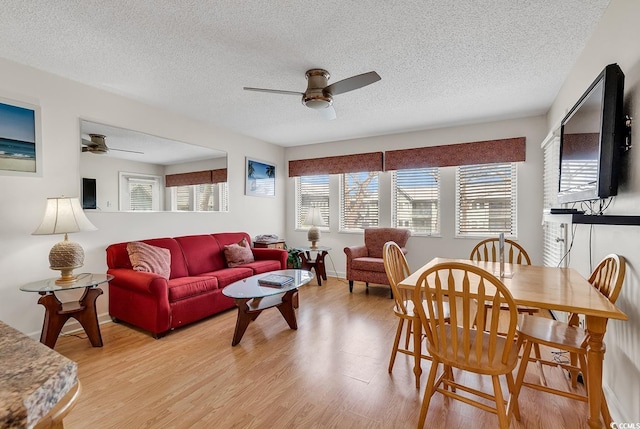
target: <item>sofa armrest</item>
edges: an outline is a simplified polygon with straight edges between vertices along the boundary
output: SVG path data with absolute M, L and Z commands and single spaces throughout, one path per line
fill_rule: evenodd
M 157 274 L 137 271 L 131 269 L 121 268 L 108 269 L 107 273 L 115 277 L 109 282 L 115 286 L 130 290 L 139 293 L 148 294 L 161 297 L 168 301 L 168 281 L 163 277 Z
M 268 248 L 252 248 L 253 255 L 255 260 L 273 260 L 280 261 L 281 265 L 281 269 L 286 269 L 287 267 L 288 252 L 284 249 Z
M 368 256 L 368 251 L 366 247 L 367 246 L 361 245 L 360 246 L 356 246 L 346 247 L 343 249 L 347 257 L 347 260 L 354 259 L 352 258 L 364 257 Z

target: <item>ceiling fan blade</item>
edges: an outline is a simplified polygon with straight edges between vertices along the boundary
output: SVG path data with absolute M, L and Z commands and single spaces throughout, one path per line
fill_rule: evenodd
M 274 93 L 278 94 L 293 95 L 301 96 L 305 93 L 293 91 L 279 90 L 260 88 L 247 87 L 243 87 L 244 90 L 260 92 Z
M 381 77 L 374 71 L 369 72 L 347 78 L 339 81 L 327 86 L 324 90 L 332 95 L 336 95 L 358 89 L 381 80 Z
M 336 113 L 334 107 L 330 105 L 331 106 L 325 107 L 327 108 L 317 109 L 317 110 L 325 120 L 332 120 L 336 119 Z
M 144 152 L 129 150 L 117 149 L 113 148 L 109 148 L 109 150 L 125 152 L 132 153 L 140 154 L 144 154 Z

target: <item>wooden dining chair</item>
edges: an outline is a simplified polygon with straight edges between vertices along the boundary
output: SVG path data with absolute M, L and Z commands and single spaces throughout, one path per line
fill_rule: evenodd
M 521 315 L 519 322 L 519 330 L 525 345 L 521 363 L 516 380 L 515 396 L 519 395 L 522 385 L 535 389 L 582 401 L 587 402 L 589 391 L 584 395 L 569 391 L 552 388 L 547 385 L 543 370 L 543 365 L 563 368 L 569 371 L 571 378 L 572 388 L 577 386 L 578 373 L 582 373 L 585 389 L 587 385 L 588 369 L 586 360 L 588 336 L 587 331 L 579 326 L 579 315 L 571 312 L 567 323 L 545 318 Z M 614 254 L 610 254 L 603 259 L 591 274 L 589 282 L 614 304 L 620 293 L 625 274 L 626 264 L 624 257 Z M 570 360 L 569 364 L 530 357 L 532 345 L 543 345 L 569 353 Z M 529 361 L 539 363 L 540 379 L 540 384 L 524 382 L 524 375 Z M 602 394 L 601 413 L 605 422 L 605 427 L 609 427 L 612 421 L 604 394 Z
M 517 311 L 515 302 L 506 286 L 492 274 L 476 266 L 458 262 L 437 264 L 426 270 L 419 278 L 412 297 L 427 337 L 427 349 L 433 360 L 429 374 L 420 413 L 418 429 L 424 426 L 431 398 L 436 392 L 498 415 L 499 428 L 508 429 L 511 416 L 520 417 L 516 398 L 510 397 L 509 401 L 504 400 L 499 376 L 505 376 L 511 393 L 514 387 L 513 371 L 517 363 L 521 340 L 517 332 Z M 492 377 L 493 395 L 451 380 L 445 373 L 436 380 L 438 367 L 441 363 L 461 370 Z M 500 319 L 498 312 L 491 313 L 487 330 L 479 329 L 475 322 L 477 317 L 482 323 L 487 316 L 484 306 L 475 303 L 489 301 L 496 305 L 504 303 L 507 327 L 503 336 L 498 331 Z M 445 301 L 450 305 L 450 322 L 446 323 L 442 312 Z M 471 393 L 486 401 L 480 402 L 467 395 Z M 486 400 L 494 400 L 495 407 L 487 405 Z M 463 396 L 456 392 L 457 388 L 468 394 Z M 421 305 L 424 296 L 425 306 Z
M 388 373 L 392 372 L 396 356 L 398 352 L 409 355 L 414 356 L 414 368 L 416 388 L 420 388 L 420 369 L 421 359 L 426 359 L 431 360 L 430 356 L 422 354 L 422 335 L 414 335 L 415 329 L 420 332 L 419 325 L 420 321 L 417 314 L 414 310 L 414 305 L 412 299 L 411 292 L 405 289 L 399 289 L 397 285 L 403 280 L 411 274 L 404 254 L 398 244 L 392 241 L 384 243 L 383 250 L 383 258 L 385 270 L 389 281 L 395 302 L 394 309 L 394 314 L 399 318 L 389 364 Z M 405 334 L 405 341 L 404 348 L 399 347 L 405 321 L 407 322 Z M 445 320 L 449 321 L 449 307 L 445 302 L 444 311 Z M 409 348 L 410 339 L 413 335 L 413 349 Z
M 480 241 L 472 250 L 469 259 L 476 261 L 480 261 L 499 262 L 499 238 L 490 238 Z M 504 247 L 505 263 L 527 265 L 531 265 L 531 261 L 529 256 L 525 249 L 515 241 L 508 239 L 504 239 Z M 518 313 L 534 314 L 540 310 L 536 308 L 523 306 L 517 306 Z M 490 302 L 485 305 L 487 310 L 491 309 Z M 539 357 L 537 348 L 536 352 Z

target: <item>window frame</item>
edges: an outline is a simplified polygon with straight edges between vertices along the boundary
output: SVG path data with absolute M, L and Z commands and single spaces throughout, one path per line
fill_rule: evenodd
M 517 207 L 517 162 L 506 162 L 508 163 L 478 164 L 460 166 L 456 166 L 455 179 L 455 238 L 470 238 L 475 239 L 495 236 L 503 231 L 506 237 L 513 239 L 517 239 L 518 230 L 517 225 L 518 212 Z M 475 169 L 479 170 L 485 168 L 491 172 L 497 170 L 500 166 L 509 166 L 510 170 L 509 172 L 510 182 L 508 191 L 510 203 L 509 206 L 509 214 L 511 227 L 509 231 L 497 228 L 491 228 L 490 222 L 487 228 L 483 229 L 478 229 L 477 233 L 462 232 L 461 210 L 461 201 L 463 197 L 461 186 L 461 170 L 468 169 Z M 478 209 L 481 210 L 491 210 L 491 207 Z M 470 228 L 470 226 L 464 228 L 467 232 Z
M 363 232 L 365 228 L 374 227 L 380 227 L 380 212 L 381 208 L 380 201 L 380 172 L 362 172 L 346 173 L 340 174 L 339 212 L 339 232 L 344 233 Z M 375 197 L 376 207 L 375 205 L 376 214 L 374 218 L 366 217 L 369 219 L 375 219 L 375 224 L 365 225 L 358 225 L 357 227 L 349 228 L 345 227 L 346 220 L 345 219 L 345 195 L 346 189 L 345 181 L 347 180 L 347 176 L 354 175 L 364 175 L 362 174 L 371 175 L 371 182 L 375 182 Z
M 439 236 L 441 233 L 441 204 L 440 193 L 441 189 L 440 170 L 438 167 L 424 167 L 408 169 L 394 170 L 391 175 L 391 225 L 395 228 L 406 228 L 412 231 L 412 235 L 421 236 Z M 399 224 L 400 220 L 399 199 L 400 192 L 408 194 L 398 186 L 399 175 L 406 175 L 405 180 L 411 180 L 413 184 L 419 184 L 419 176 L 429 177 L 430 174 L 434 179 L 436 183 L 435 188 L 435 198 L 423 198 L 421 199 L 430 201 L 432 206 L 430 210 L 432 214 L 435 210 L 435 221 L 433 214 L 431 217 L 429 232 L 418 230 L 413 223 L 415 218 L 414 212 L 417 208 L 411 207 L 410 220 L 405 220 L 410 224 L 403 225 Z M 426 194 L 434 191 L 428 191 L 429 185 L 425 180 L 424 187 L 425 191 L 420 192 L 417 197 L 427 196 Z M 418 207 L 418 216 L 420 211 Z M 408 200 L 411 197 L 407 196 Z
M 303 224 L 307 214 L 308 208 L 306 204 L 302 204 L 303 196 L 301 193 L 303 182 L 307 178 L 318 178 L 315 180 L 326 181 L 326 205 L 321 201 L 313 201 L 310 206 L 320 206 L 322 216 L 327 226 L 318 227 L 319 230 L 324 231 L 329 231 L 331 206 L 331 175 L 327 174 L 319 174 L 317 175 L 312 175 L 298 176 L 294 177 L 295 181 L 295 230 L 300 231 L 306 231 L 311 227 Z M 324 195 L 320 195 L 321 200 Z

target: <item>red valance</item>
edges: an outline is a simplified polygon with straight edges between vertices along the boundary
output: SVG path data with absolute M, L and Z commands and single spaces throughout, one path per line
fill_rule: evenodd
M 317 158 L 309 159 L 293 160 L 289 161 L 289 177 L 318 175 L 323 174 L 337 174 L 374 171 L 383 171 L 383 152 L 374 152 L 372 153 L 367 153 L 348 155 Z
M 223 182 L 227 182 L 227 168 L 222 169 L 211 170 L 165 175 L 165 181 L 166 187 L 208 184 Z
M 526 147 L 526 137 L 513 138 L 465 143 L 406 149 L 389 151 L 385 151 L 385 171 L 418 168 L 455 166 L 466 165 L 525 161 Z

